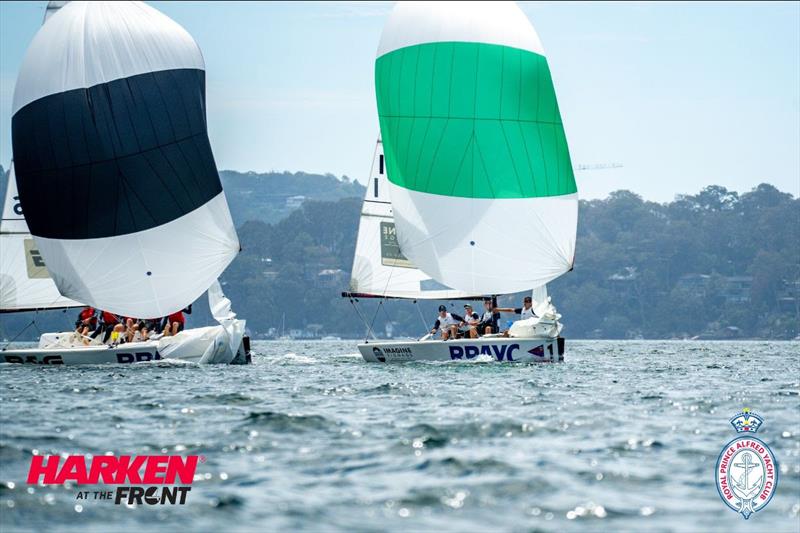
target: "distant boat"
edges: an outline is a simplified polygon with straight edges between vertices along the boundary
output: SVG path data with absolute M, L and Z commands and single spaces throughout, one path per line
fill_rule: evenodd
M 357 346 L 365 360 L 379 362 L 468 359 L 483 355 L 497 361 L 562 361 L 564 348 L 558 314 L 546 294 L 544 285 L 573 268 L 578 200 L 572 166 L 549 69 L 539 37 L 522 11 L 511 2 L 423 2 L 396 4 L 383 30 L 375 65 L 376 92 L 382 140 L 381 177 L 385 174 L 394 241 L 374 229 L 368 191 L 362 217 L 350 291 L 343 294 L 352 298 L 368 296 L 415 298 L 425 297 L 420 280 L 415 292 L 404 287 L 401 294 L 394 276 L 402 266 L 435 284 L 444 299 L 469 298 L 533 290 L 539 297 L 535 318 L 514 322 L 507 337 L 486 335 L 479 339 L 433 340 L 429 335 L 416 342 L 366 342 Z M 387 249 L 399 259 L 387 262 Z

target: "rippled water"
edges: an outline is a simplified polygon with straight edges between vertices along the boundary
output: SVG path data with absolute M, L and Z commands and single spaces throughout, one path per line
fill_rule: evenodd
M 43 368 L 0 365 L 0 529 L 95 530 L 147 528 L 214 530 L 400 530 L 409 529 L 541 531 L 601 530 L 798 531 L 800 523 L 800 343 L 644 342 L 568 342 L 566 364 L 524 366 L 473 363 L 380 365 L 362 363 L 352 341 L 330 342 L 255 342 L 255 364 L 245 368 L 156 363 L 129 366 Z M 32 453 L 108 453 L 124 454 L 173 453 L 205 455 L 186 505 L 130 508 L 100 501 L 76 502 L 77 487 L 28 487 L 24 482 Z M 770 444 L 780 464 L 780 479 L 773 502 L 746 522 L 723 505 L 714 486 L 714 464 L 724 444 L 735 436 L 727 420 L 746 405 L 766 418 L 759 435 Z

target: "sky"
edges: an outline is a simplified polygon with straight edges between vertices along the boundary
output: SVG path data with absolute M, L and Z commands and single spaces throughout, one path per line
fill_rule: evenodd
M 622 164 L 621 168 L 576 172 L 580 197 L 600 198 L 617 189 L 630 189 L 646 198 L 662 202 L 714 183 L 742 193 L 765 181 L 796 196 L 800 195 L 800 2 L 771 3 L 650 3 L 642 2 L 594 3 L 520 2 L 542 39 L 551 69 L 574 164 Z M 245 171 L 300 171 L 346 175 L 364 182 L 369 170 L 378 128 L 373 75 L 375 54 L 384 22 L 392 7 L 390 3 L 150 2 L 187 29 L 200 45 L 206 62 L 209 133 L 218 168 Z M 6 168 L 11 158 L 11 103 L 17 72 L 27 47 L 42 22 L 46 2 L 0 2 L 0 163 Z

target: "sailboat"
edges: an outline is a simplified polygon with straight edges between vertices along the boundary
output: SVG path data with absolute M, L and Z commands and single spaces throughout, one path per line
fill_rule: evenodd
M 216 279 L 239 252 L 239 243 L 211 150 L 206 127 L 204 62 L 198 45 L 187 31 L 157 10 L 140 2 L 67 2 L 48 10 L 45 22 L 30 44 L 19 73 L 12 103 L 12 142 L 20 211 L 55 287 L 71 306 L 78 302 L 125 317 L 154 318 L 180 311 L 207 290 L 212 314 L 220 325 L 182 331 L 176 335 L 111 346 L 67 332 L 43 335 L 36 350 L 3 349 L 0 355 L 5 362 L 52 364 L 122 363 L 172 358 L 205 363 L 241 363 L 250 360 L 243 320 L 238 320 Z M 23 301 L 33 293 L 17 290 L 15 298 Z M 4 290 L 1 301 L 11 300 Z
M 391 210 L 398 251 L 408 263 L 444 287 L 465 295 L 499 295 L 533 290 L 539 295 L 534 318 L 516 321 L 504 336 L 486 335 L 480 339 L 436 340 L 429 337 L 409 342 L 365 342 L 357 347 L 365 360 L 381 362 L 486 358 L 506 362 L 555 362 L 563 359 L 560 316 L 544 292 L 546 284 L 573 268 L 577 221 L 578 197 L 569 152 L 547 60 L 537 33 L 522 11 L 514 2 L 412 2 L 396 4 L 383 30 L 375 64 L 376 95 Z M 354 278 L 361 279 L 356 256 Z

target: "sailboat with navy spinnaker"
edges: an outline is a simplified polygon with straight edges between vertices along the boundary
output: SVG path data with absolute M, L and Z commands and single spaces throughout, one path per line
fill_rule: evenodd
M 208 290 L 211 312 L 220 325 L 183 331 L 173 336 L 154 335 L 150 340 L 110 346 L 73 332 L 44 334 L 37 349 L 0 351 L 5 362 L 65 364 L 128 362 L 173 358 L 206 363 L 247 362 L 244 321 L 236 318 L 216 279 L 239 252 L 239 243 L 206 132 L 205 66 L 200 48 L 188 32 L 167 16 L 141 2 L 54 2 L 48 9 L 44 23 L 31 42 L 19 72 L 12 103 L 12 140 L 16 178 L 9 183 L 18 189 L 18 209 L 25 219 L 9 222 L 27 225 L 39 259 L 48 275 L 48 293 L 29 305 L 36 309 L 80 303 L 124 317 L 153 318 L 175 314 Z M 19 265 L 3 263 L 2 303 L 5 311 L 34 296 L 33 282 L 6 284 L 6 274 L 19 281 Z

